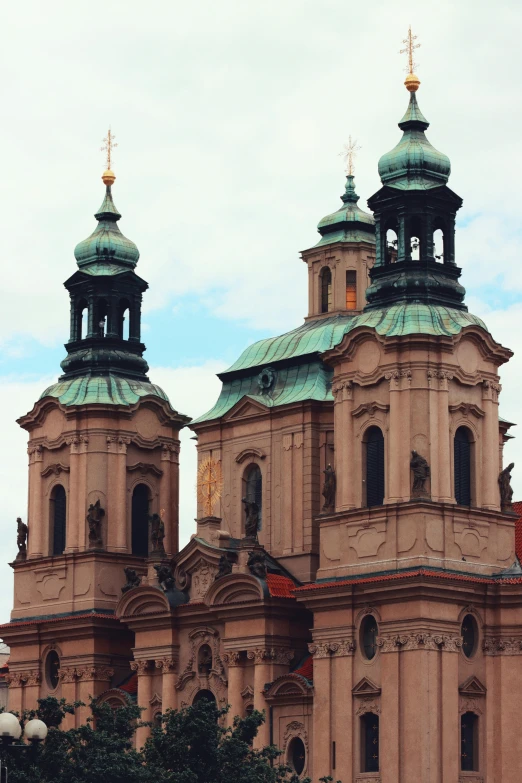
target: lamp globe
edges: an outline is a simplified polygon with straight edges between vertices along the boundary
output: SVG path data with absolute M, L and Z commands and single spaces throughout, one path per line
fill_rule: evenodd
M 21 727 L 18 718 L 12 713 L 8 712 L 0 713 L 0 738 L 5 742 L 13 741 L 17 739 L 21 736 Z
M 48 733 L 48 729 L 45 723 L 38 719 L 31 719 L 25 726 L 24 732 L 26 739 L 33 743 L 38 743 L 43 741 L 46 737 Z

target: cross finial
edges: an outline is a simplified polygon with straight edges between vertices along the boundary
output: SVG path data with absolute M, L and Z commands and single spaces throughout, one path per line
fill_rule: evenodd
M 343 151 L 338 154 L 343 157 L 344 157 L 346 169 L 346 174 L 349 176 L 353 176 L 354 170 L 354 160 L 357 154 L 357 152 L 361 150 L 361 146 L 357 145 L 357 140 L 353 140 L 350 134 L 348 143 L 344 145 Z
M 419 43 L 415 44 L 414 42 L 417 40 L 417 36 L 412 34 L 411 24 L 409 27 L 407 38 L 403 40 L 403 44 L 406 44 L 405 48 L 400 50 L 400 54 L 407 53 L 408 57 L 408 73 L 412 75 L 417 67 L 417 63 L 413 59 L 414 50 L 419 48 L 422 45 Z
M 106 165 L 107 171 L 111 169 L 112 150 L 119 145 L 113 140 L 116 138 L 109 127 L 108 131 L 107 136 L 103 141 L 103 146 L 100 148 L 102 152 L 106 152 Z

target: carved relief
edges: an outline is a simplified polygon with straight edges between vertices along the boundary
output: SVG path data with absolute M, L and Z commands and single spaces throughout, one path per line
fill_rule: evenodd
M 196 600 L 202 600 L 213 583 L 217 573 L 217 569 L 206 562 L 202 559 L 200 559 L 191 571 L 191 601 Z
M 132 465 L 127 466 L 127 471 L 132 472 L 137 471 L 143 476 L 147 474 L 151 474 L 160 477 L 163 475 L 163 471 L 156 467 L 154 464 L 150 463 L 139 462 Z
M 217 631 L 210 628 L 202 627 L 194 630 L 189 634 L 190 644 L 190 655 L 186 665 L 175 686 L 177 690 L 183 690 L 188 681 L 198 676 L 200 683 L 197 688 L 208 688 L 208 681 L 212 682 L 213 686 L 212 690 L 218 693 L 219 699 L 226 697 L 227 682 L 223 662 L 219 653 L 219 636 Z M 208 671 L 197 666 L 199 650 L 204 646 L 208 646 L 212 654 L 211 666 Z
M 76 669 L 76 674 L 79 679 L 88 680 L 110 680 L 114 675 L 114 669 L 104 666 L 91 666 L 80 669 Z M 132 667 L 132 661 L 131 663 L 131 669 Z
M 390 381 L 390 389 L 399 389 L 401 385 L 401 379 L 408 387 L 411 385 L 411 381 L 412 375 L 411 370 L 407 369 L 396 369 L 385 374 L 385 379 Z
M 360 404 L 356 409 L 352 411 L 352 416 L 357 418 L 365 414 L 369 414 L 370 418 L 374 417 L 377 411 L 387 412 L 389 410 L 389 406 L 375 401 Z
M 437 369 L 431 369 L 427 370 L 428 386 L 429 388 L 433 388 L 433 387 L 446 391 L 448 390 L 448 381 L 453 379 L 453 374 L 449 371 Z
M 332 393 L 336 402 L 339 402 L 343 400 L 349 400 L 353 399 L 353 382 L 350 380 L 343 381 L 339 381 L 335 382 L 332 386 Z
M 518 655 L 522 654 L 522 639 L 516 638 L 486 637 L 483 642 L 483 650 L 486 655 L 494 656 L 499 655 Z
M 498 402 L 498 398 L 501 391 L 502 390 L 502 386 L 492 381 L 488 380 L 484 380 L 482 384 L 482 400 L 490 400 L 494 402 Z
M 178 666 L 178 660 L 175 658 L 163 658 L 155 660 L 155 667 L 161 670 L 163 674 L 171 673 L 176 671 Z
M 130 666 L 131 670 L 137 672 L 138 676 L 142 676 L 142 675 L 151 673 L 150 671 L 152 668 L 152 662 L 148 660 L 136 660 L 130 662 Z
M 46 468 L 41 472 L 41 476 L 44 478 L 49 476 L 53 474 L 57 476 L 62 472 L 68 473 L 70 470 L 69 466 L 64 465 L 61 463 L 52 463 Z
M 380 705 L 380 700 L 376 699 L 373 697 L 367 697 L 369 698 L 356 699 L 356 704 L 355 715 L 358 716 L 368 713 L 380 714 L 381 710 Z
M 283 737 L 283 747 L 286 749 L 291 739 L 295 737 L 301 738 L 307 752 L 308 752 L 308 736 L 304 724 L 299 721 L 295 720 L 287 724 Z
M 382 653 L 392 652 L 396 652 L 400 650 L 408 651 L 412 650 L 425 649 L 434 650 L 443 649 L 448 652 L 457 652 L 462 646 L 462 638 L 439 634 L 431 634 L 424 632 L 417 633 L 392 635 L 388 636 L 378 636 L 376 642 Z
M 223 660 L 229 667 L 234 666 L 239 666 L 241 659 L 241 651 L 226 651 L 223 656 Z
M 247 658 L 254 661 L 256 665 L 267 661 L 272 661 L 277 664 L 288 665 L 294 656 L 294 651 L 283 648 L 258 648 L 247 651 Z

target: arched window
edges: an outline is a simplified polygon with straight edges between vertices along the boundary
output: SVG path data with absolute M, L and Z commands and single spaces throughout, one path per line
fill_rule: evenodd
M 471 506 L 471 447 L 469 430 L 465 427 L 459 427 L 455 433 L 454 442 L 454 491 L 457 504 L 467 506 Z
M 421 233 L 422 229 L 420 218 L 413 217 L 410 222 L 410 244 L 411 260 L 419 260 L 420 256 Z
M 361 772 L 379 772 L 379 716 L 373 713 L 367 713 L 361 716 Z
M 469 658 L 473 657 L 477 647 L 478 637 L 478 627 L 475 619 L 472 614 L 467 614 L 464 618 L 461 625 L 462 647 L 463 652 L 466 657 Z
M 216 698 L 214 694 L 210 690 L 206 689 L 200 689 L 196 694 L 193 700 L 193 705 L 199 702 L 203 701 L 216 704 Z
M 332 274 L 329 267 L 324 267 L 321 273 L 320 279 L 321 287 L 321 312 L 324 313 L 331 311 L 332 307 Z
M 367 615 L 363 620 L 361 627 L 361 644 L 364 655 L 367 660 L 372 660 L 375 656 L 377 649 L 377 645 L 378 627 L 374 615 Z
M 244 476 L 244 496 L 249 503 L 255 502 L 257 506 L 258 516 L 258 529 L 261 529 L 262 515 L 262 474 L 258 465 L 252 464 L 246 470 Z
M 293 737 L 288 745 L 287 758 L 288 763 L 298 776 L 302 774 L 305 768 L 306 756 L 306 749 L 303 740 L 299 737 Z
M 366 432 L 365 438 L 366 458 L 366 503 L 367 507 L 382 505 L 384 501 L 385 485 L 384 442 L 383 432 L 377 427 L 372 425 Z
M 357 309 L 357 291 L 356 270 L 347 270 L 346 275 L 346 310 L 352 310 Z
M 478 760 L 478 716 L 471 712 L 467 712 L 461 715 L 461 771 L 478 771 L 479 767 Z
M 106 299 L 99 299 L 96 305 L 96 318 L 94 326 L 94 330 L 96 334 L 102 337 L 106 335 L 107 331 L 107 327 L 108 305 Z
M 398 238 L 396 229 L 392 228 L 388 228 L 385 235 L 385 264 L 395 263 L 397 259 L 398 247 Z
M 52 491 L 50 505 L 50 517 L 52 528 L 52 538 L 51 555 L 61 555 L 64 551 L 66 544 L 66 493 L 63 485 L 56 485 Z
M 149 515 L 149 490 L 147 486 L 143 484 L 138 484 L 134 489 L 132 497 L 132 511 L 131 509 L 132 520 L 131 524 L 132 530 L 132 554 L 143 557 L 147 557 L 149 548 L 149 534 L 148 529 L 149 523 L 148 519 Z
M 433 236 L 433 255 L 436 261 L 440 262 L 444 262 L 444 236 L 442 228 L 439 227 L 434 231 Z
M 55 690 L 58 686 L 59 682 L 60 660 L 59 656 L 56 650 L 51 649 L 46 657 L 45 664 L 45 677 L 47 685 L 50 690 Z
M 76 304 L 75 315 L 75 333 L 72 338 L 76 340 L 81 340 L 86 338 L 88 329 L 88 304 L 86 300 L 82 299 Z
M 128 300 L 124 299 L 119 302 L 118 323 L 118 335 L 121 339 L 128 340 L 129 338 L 130 314 L 130 305 Z

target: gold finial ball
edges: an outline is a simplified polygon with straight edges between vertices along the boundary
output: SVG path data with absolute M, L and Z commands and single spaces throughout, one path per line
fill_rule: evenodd
M 406 88 L 409 92 L 416 92 L 419 88 L 421 82 L 417 76 L 413 73 L 409 73 L 406 78 L 404 83 Z
M 103 183 L 107 186 L 112 186 L 115 181 L 116 177 L 114 173 L 111 169 L 108 169 L 103 172 L 102 179 Z

